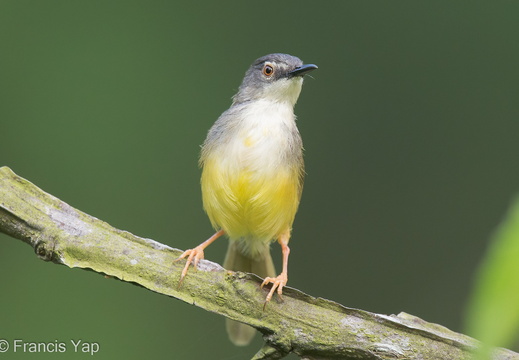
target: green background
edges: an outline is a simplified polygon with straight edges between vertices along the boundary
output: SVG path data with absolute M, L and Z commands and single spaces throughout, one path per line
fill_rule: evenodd
M 256 58 L 272 52 L 287 52 L 319 66 L 306 81 L 296 112 L 306 151 L 306 179 L 302 202 L 294 226 L 288 285 L 351 307 L 388 314 L 404 311 L 461 332 L 465 304 L 470 292 L 474 271 L 483 255 L 488 240 L 519 186 L 519 41 L 518 2 L 384 1 L 290 1 L 268 2 L 222 1 L 0 1 L 0 162 L 67 203 L 115 226 L 181 249 L 191 248 L 213 233 L 202 209 L 197 162 L 199 147 L 212 123 L 228 106 L 249 64 Z M 0 358 L 75 358 L 70 339 L 100 343 L 101 349 L 94 359 L 136 359 L 146 357 L 181 359 L 249 359 L 261 345 L 259 336 L 250 347 L 236 348 L 227 341 L 222 318 L 179 301 L 89 272 L 41 262 L 26 244 L 0 234 L 0 339 L 40 342 L 66 342 L 69 350 L 63 354 L 0 354 Z M 223 239 L 206 250 L 206 258 L 221 263 L 227 246 Z M 271 246 L 276 263 L 280 263 L 279 245 Z

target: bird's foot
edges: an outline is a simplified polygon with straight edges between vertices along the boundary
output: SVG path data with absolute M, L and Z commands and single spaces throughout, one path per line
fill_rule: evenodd
M 204 259 L 204 247 L 200 246 L 200 245 L 192 249 L 187 250 L 178 258 L 174 261 L 178 261 L 187 257 L 187 260 L 184 268 L 181 274 L 178 286 L 180 288 L 184 279 L 187 274 L 190 265 L 192 264 L 195 269 L 201 259 Z
M 288 278 L 286 273 L 282 272 L 281 274 L 274 278 L 270 277 L 266 277 L 262 283 L 261 288 L 266 285 L 270 283 L 272 283 L 272 287 L 267 295 L 264 306 L 265 309 L 266 304 L 271 300 L 273 295 L 276 290 L 279 297 L 282 301 L 282 291 L 283 287 L 287 284 Z

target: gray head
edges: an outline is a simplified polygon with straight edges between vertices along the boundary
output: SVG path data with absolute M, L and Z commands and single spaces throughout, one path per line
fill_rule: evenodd
M 310 64 L 304 65 L 302 61 L 298 58 L 287 54 L 276 53 L 264 56 L 256 60 L 247 71 L 237 93 L 233 98 L 233 104 L 243 103 L 247 101 L 263 99 L 278 102 L 288 102 L 293 106 L 296 102 L 301 90 L 304 75 L 313 70 L 317 69 L 316 65 Z

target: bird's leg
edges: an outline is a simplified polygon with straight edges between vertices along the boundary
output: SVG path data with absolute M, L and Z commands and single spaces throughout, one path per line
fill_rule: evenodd
M 178 259 L 174 260 L 177 261 L 187 257 L 186 264 L 181 274 L 181 275 L 178 287 L 180 287 L 184 279 L 187 274 L 190 263 L 196 268 L 200 260 L 204 258 L 204 249 L 208 246 L 218 238 L 224 234 L 224 230 L 220 230 L 217 232 L 208 239 L 196 247 L 192 249 L 186 250 Z
M 270 277 L 266 277 L 261 285 L 261 287 L 269 283 L 273 284 L 271 289 L 268 294 L 265 301 L 265 306 L 271 299 L 274 293 L 277 289 L 278 296 L 282 299 L 282 291 L 283 287 L 287 284 L 288 278 L 288 259 L 290 251 L 288 244 L 290 236 L 290 230 L 288 230 L 279 235 L 278 241 L 281 246 L 282 252 L 282 272 L 278 276 L 274 278 Z

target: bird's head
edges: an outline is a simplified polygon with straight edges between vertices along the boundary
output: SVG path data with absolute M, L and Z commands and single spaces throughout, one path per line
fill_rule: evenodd
M 288 102 L 293 106 L 296 102 L 299 96 L 301 89 L 304 75 L 313 70 L 317 69 L 317 66 L 313 64 L 304 64 L 299 58 L 286 54 L 276 53 L 264 56 L 256 60 L 247 71 L 238 92 L 233 98 L 233 104 L 263 99 L 278 102 Z

